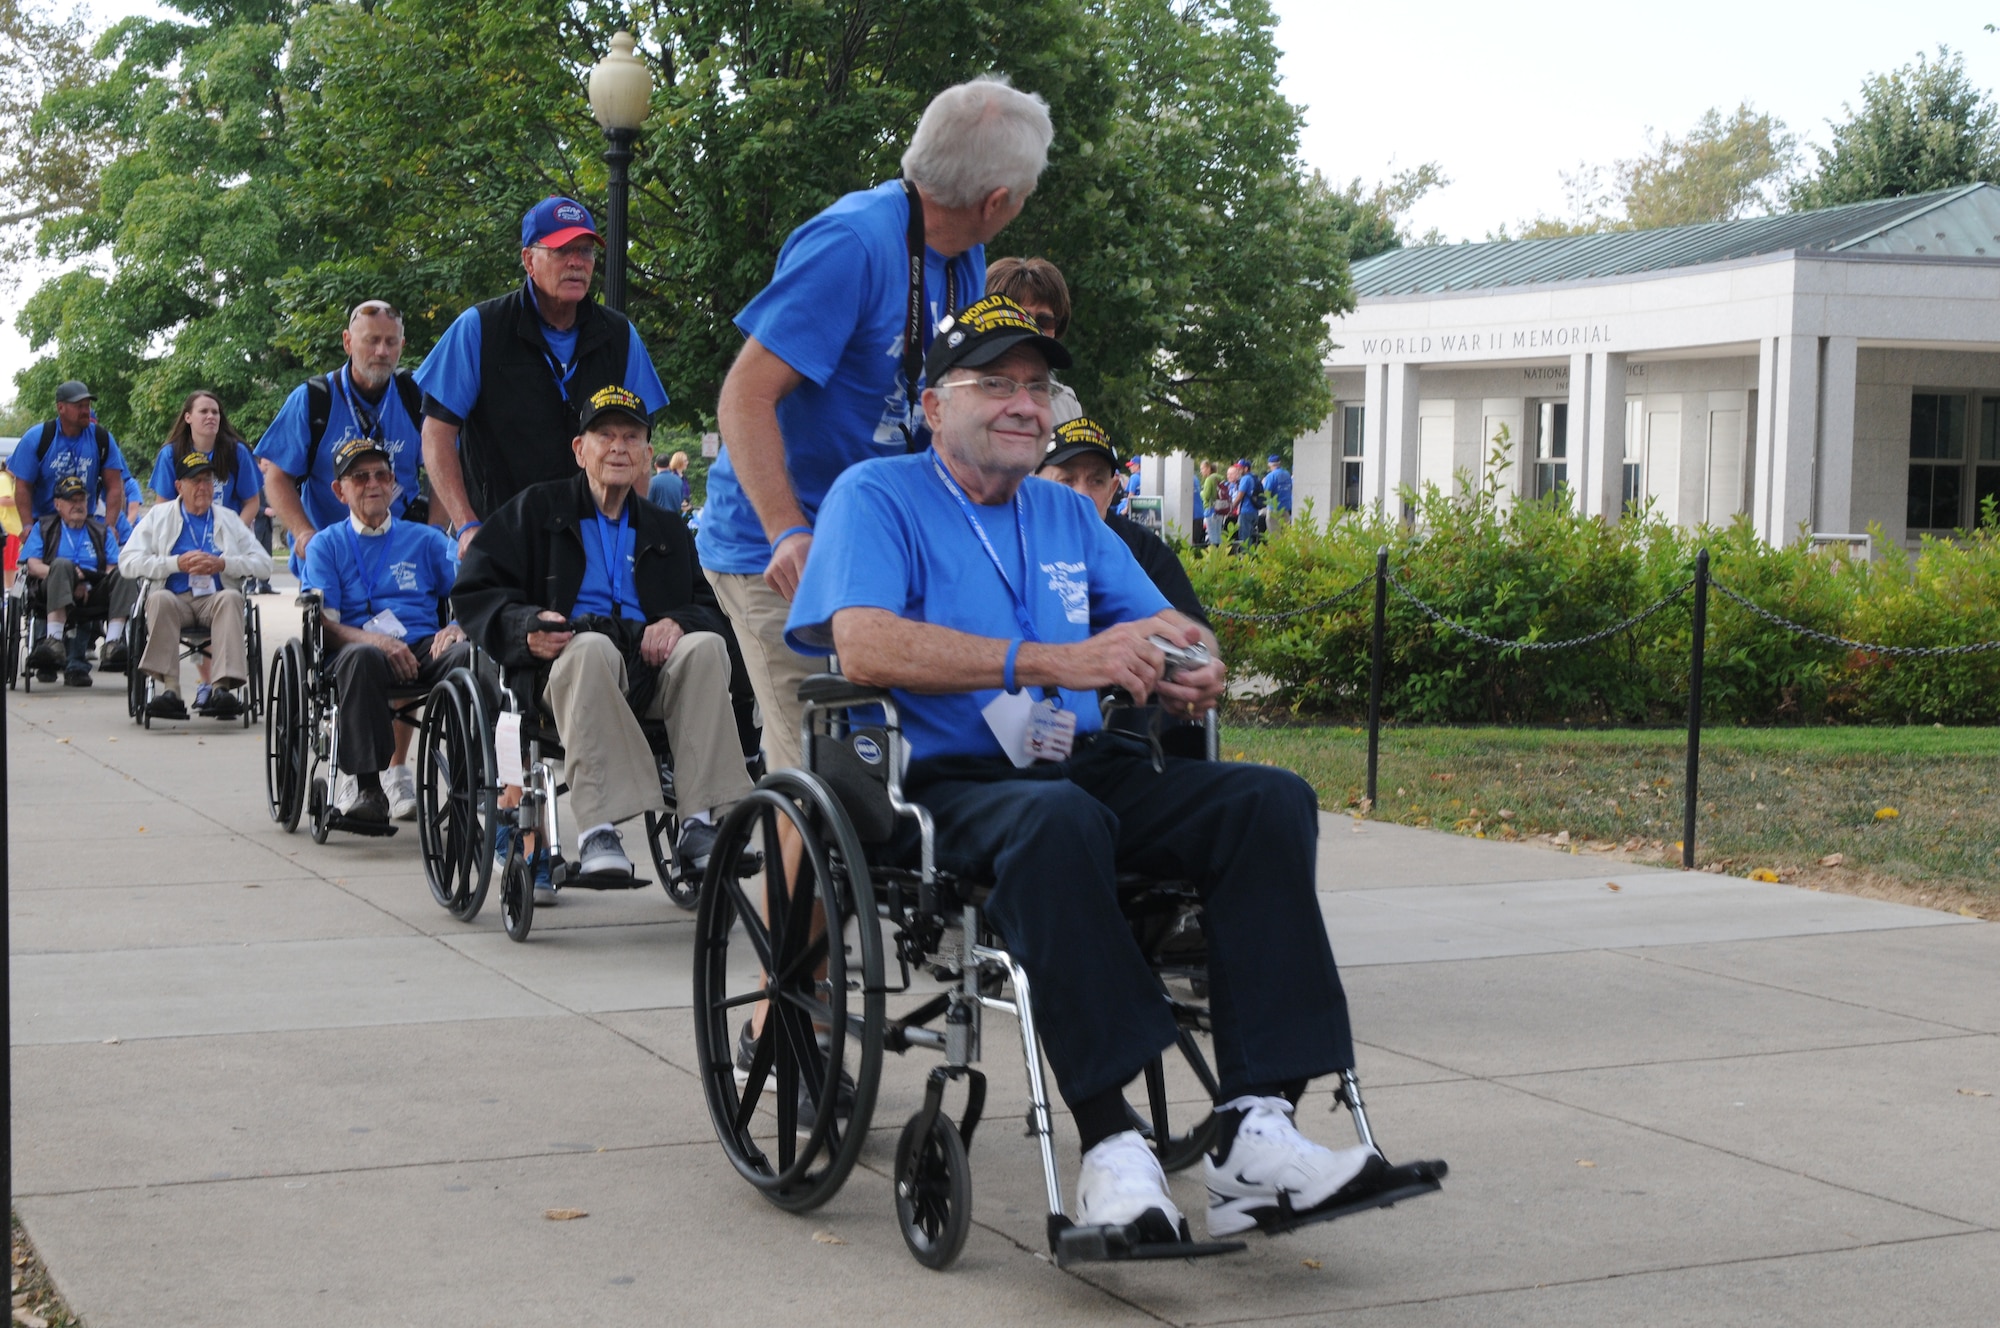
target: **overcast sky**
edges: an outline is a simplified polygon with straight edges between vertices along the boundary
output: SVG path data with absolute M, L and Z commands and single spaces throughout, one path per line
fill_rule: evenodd
M 1585 162 L 1606 165 L 1644 150 L 1648 130 L 1682 133 L 1710 106 L 1729 110 L 1746 98 L 1810 140 L 1827 142 L 1826 121 L 1840 117 L 1868 74 L 1896 68 L 1942 42 L 1962 51 L 1977 85 L 2000 87 L 2000 36 L 1982 29 L 2000 18 L 2000 1 L 1937 0 L 1916 6 L 1832 0 L 1810 5 L 1759 0 L 1681 0 L 1651 5 L 1549 0 L 1531 5 L 1438 0 L 1423 5 L 1330 3 L 1326 0 L 1275 0 L 1285 93 L 1307 113 L 1301 157 L 1335 181 L 1374 181 L 1425 162 L 1436 162 L 1453 183 L 1423 201 L 1410 220 L 1417 234 L 1436 227 L 1449 239 L 1478 239 L 1499 225 L 1566 208 L 1560 173 Z M 13 289 L 0 342 L 0 396 L 11 395 L 13 374 L 31 359 L 11 317 L 32 283 Z M 142 0 L 95 0 L 93 10 L 105 20 L 151 8 Z

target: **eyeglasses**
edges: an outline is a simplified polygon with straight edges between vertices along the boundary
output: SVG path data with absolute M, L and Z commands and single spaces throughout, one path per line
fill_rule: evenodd
M 1025 383 L 1004 375 L 988 375 L 970 379 L 964 379 L 938 384 L 936 389 L 941 391 L 960 386 L 975 386 L 985 397 L 996 400 L 1010 400 L 1018 391 L 1025 390 L 1034 403 L 1048 405 L 1052 398 L 1053 383 L 1046 378 Z
M 357 471 L 350 471 L 344 478 L 347 483 L 364 486 L 376 484 L 392 484 L 395 478 L 393 472 L 379 467 Z
M 596 248 L 594 241 L 581 239 L 560 247 L 552 247 L 540 244 L 531 246 L 567 261 L 594 260 Z

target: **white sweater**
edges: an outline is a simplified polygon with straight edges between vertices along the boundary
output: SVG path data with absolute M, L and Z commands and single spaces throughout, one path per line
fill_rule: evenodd
M 184 522 L 180 501 L 158 503 L 143 515 L 119 554 L 119 571 L 126 579 L 144 579 L 158 584 L 179 570 L 173 547 L 181 535 Z M 245 578 L 264 580 L 272 574 L 273 564 L 269 551 L 262 548 L 240 515 L 221 504 L 213 504 L 208 514 L 215 519 L 214 534 L 224 562 L 224 580 L 236 589 Z

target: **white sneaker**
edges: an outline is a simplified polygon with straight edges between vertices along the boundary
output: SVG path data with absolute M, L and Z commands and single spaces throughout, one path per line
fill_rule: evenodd
M 360 793 L 357 775 L 345 772 L 338 772 L 335 781 L 332 801 L 333 809 L 343 815 L 351 813 L 359 799 Z
M 388 801 L 390 819 L 398 821 L 409 821 L 414 819 L 417 811 L 417 800 L 414 773 L 408 766 L 400 765 L 392 767 L 383 773 L 382 781 Z
M 1289 1209 L 1301 1212 L 1320 1206 L 1358 1176 L 1376 1152 L 1362 1145 L 1335 1151 L 1304 1138 L 1292 1123 L 1293 1105 L 1279 1097 L 1239 1098 L 1224 1106 L 1246 1111 L 1228 1154 L 1220 1163 L 1211 1154 L 1203 1162 L 1209 1197 L 1207 1232 L 1211 1239 L 1233 1235 L 1256 1227 L 1258 1216 L 1282 1213 L 1280 1195 L 1288 1196 Z
M 1128 1130 L 1100 1142 L 1084 1154 L 1078 1182 L 1078 1226 L 1124 1226 L 1140 1219 L 1151 1210 L 1157 1210 L 1176 1236 L 1184 1218 L 1168 1192 L 1166 1176 L 1153 1152 L 1137 1132 Z

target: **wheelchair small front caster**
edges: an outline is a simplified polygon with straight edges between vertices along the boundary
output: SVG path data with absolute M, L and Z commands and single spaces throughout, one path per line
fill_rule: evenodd
M 517 942 L 525 942 L 531 930 L 535 906 L 532 866 L 522 850 L 517 836 L 504 865 L 501 883 L 501 900 L 503 920 L 507 937 Z
M 925 1112 L 921 1111 L 906 1124 L 895 1152 L 895 1208 L 904 1241 L 918 1262 L 931 1269 L 945 1269 L 959 1256 L 970 1229 L 971 1190 L 968 1157 L 956 1126 L 943 1112 L 931 1113 L 931 1128 L 923 1139 L 918 1138 Z

